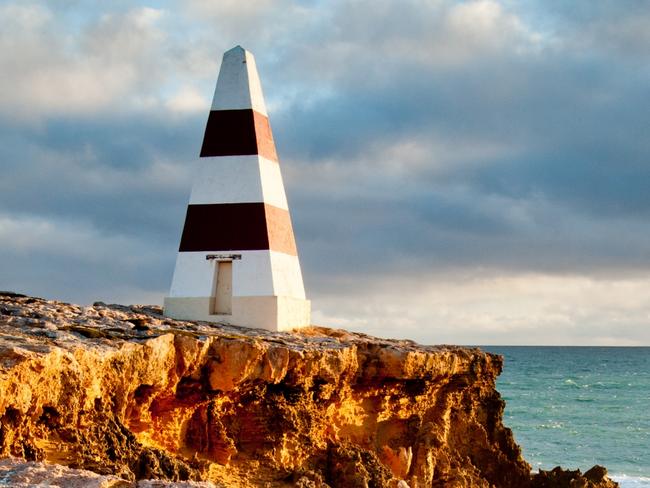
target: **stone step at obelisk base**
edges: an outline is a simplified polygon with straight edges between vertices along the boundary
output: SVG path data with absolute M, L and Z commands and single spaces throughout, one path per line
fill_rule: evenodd
M 310 302 L 306 300 L 299 260 L 280 168 L 254 58 L 251 53 L 238 46 L 224 53 L 192 188 L 169 297 L 165 297 L 164 314 L 177 319 L 199 320 L 275 330 L 283 330 L 310 325 Z

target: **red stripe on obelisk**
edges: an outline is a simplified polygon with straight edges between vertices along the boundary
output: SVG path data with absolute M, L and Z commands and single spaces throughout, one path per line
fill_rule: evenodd
M 192 204 L 188 206 L 179 252 L 205 251 L 262 250 L 272 250 L 296 256 L 297 252 L 289 211 L 262 203 L 227 203 L 225 204 Z
M 267 117 L 251 109 L 241 110 L 214 110 L 210 112 L 206 127 L 203 143 L 200 156 L 205 157 L 241 155 L 259 155 L 274 161 L 278 160 L 273 139 L 271 128 Z

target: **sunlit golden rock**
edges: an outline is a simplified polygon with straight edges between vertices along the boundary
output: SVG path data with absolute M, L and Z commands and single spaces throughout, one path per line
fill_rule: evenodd
M 448 346 L 421 346 L 409 341 L 385 340 L 339 330 L 313 327 L 285 333 L 168 319 L 158 307 L 105 305 L 101 303 L 88 307 L 0 293 L 0 457 L 58 464 L 73 470 L 85 469 L 104 477 L 102 482 L 113 483 L 116 477 L 125 480 L 121 486 L 135 486 L 135 480 L 195 480 L 230 487 L 492 487 L 529 487 L 531 467 L 523 460 L 510 430 L 502 425 L 503 402 L 494 386 L 502 365 L 501 357 L 478 350 Z

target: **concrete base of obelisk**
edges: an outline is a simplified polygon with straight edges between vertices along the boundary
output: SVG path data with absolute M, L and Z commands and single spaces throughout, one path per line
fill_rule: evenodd
M 232 297 L 232 314 L 210 314 L 212 297 L 164 297 L 164 315 L 175 319 L 182 320 L 202 321 L 264 329 L 272 331 L 288 330 L 311 325 L 311 304 L 309 300 L 285 296 L 246 296 L 242 297 Z

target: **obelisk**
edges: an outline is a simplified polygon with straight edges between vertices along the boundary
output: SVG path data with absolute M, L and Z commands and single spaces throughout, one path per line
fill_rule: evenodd
M 224 53 L 199 159 L 194 171 L 194 181 L 188 206 L 169 297 L 165 297 L 164 314 L 177 319 L 199 320 L 275 330 L 283 330 L 310 325 L 310 302 L 306 300 L 299 260 L 280 168 L 254 58 L 251 53 L 238 46 Z

